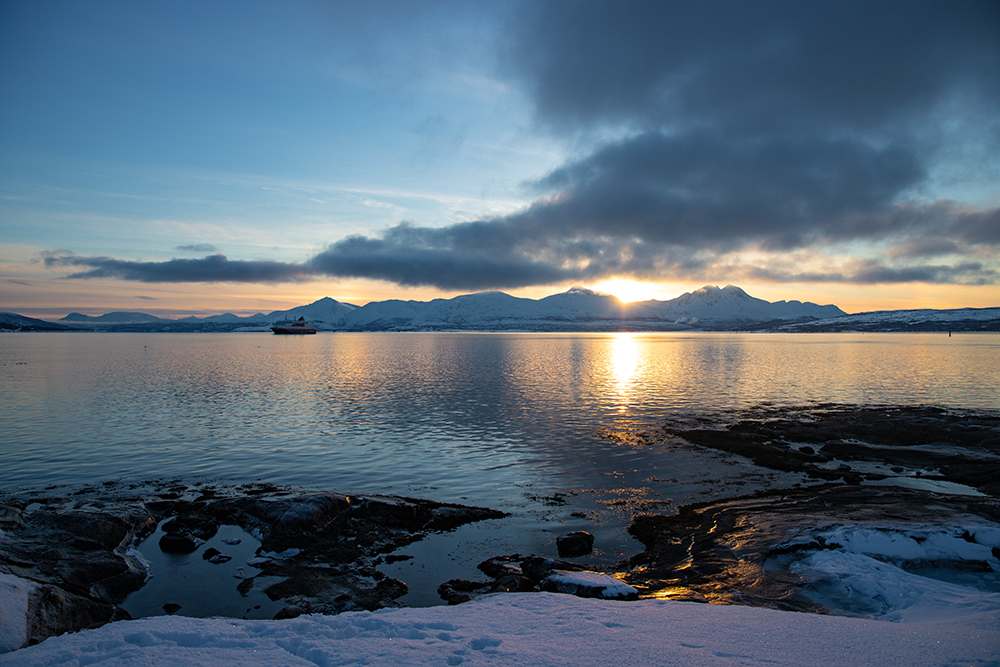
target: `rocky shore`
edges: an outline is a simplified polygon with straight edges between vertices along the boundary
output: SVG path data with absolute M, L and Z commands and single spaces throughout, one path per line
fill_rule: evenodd
M 502 517 L 503 513 L 492 510 L 399 497 L 347 496 L 331 493 L 299 493 L 265 484 L 226 487 L 178 484 L 130 485 L 113 484 L 77 489 L 65 496 L 52 490 L 0 495 L 0 572 L 29 582 L 26 635 L 30 645 L 48 637 L 131 617 L 121 606 L 126 597 L 143 586 L 150 574 L 136 546 L 160 527 L 159 549 L 173 554 L 194 553 L 224 525 L 237 525 L 261 541 L 252 574 L 232 583 L 242 595 L 256 587 L 283 605 L 276 617 L 292 617 L 304 613 L 333 613 L 390 606 L 406 591 L 406 584 L 377 570 L 385 555 L 434 531 L 446 531 L 470 522 Z M 228 559 L 224 551 L 204 552 L 204 561 L 222 563 Z M 175 611 L 167 598 L 164 609 Z
M 929 406 L 867 406 L 819 405 L 802 408 L 761 407 L 735 413 L 672 419 L 652 428 L 603 433 L 604 437 L 635 445 L 674 441 L 745 456 L 758 465 L 787 472 L 800 472 L 813 481 L 744 497 L 688 505 L 671 515 L 639 515 L 628 529 L 646 548 L 623 564 L 622 577 L 644 596 L 828 613 L 871 613 L 871 602 L 824 597 L 803 564 L 818 553 L 847 549 L 903 569 L 946 579 L 958 579 L 985 590 L 1000 590 L 1000 415 L 994 411 L 953 410 Z M 850 543 L 849 532 L 864 532 L 865 537 Z
M 437 588 L 442 599 L 454 605 L 491 592 L 556 591 L 587 597 L 634 599 L 640 596 L 767 607 L 786 610 L 865 615 L 875 613 L 879 600 L 830 597 L 831 582 L 819 582 L 809 565 L 818 555 L 847 552 L 910 571 L 958 577 L 983 590 L 1000 592 L 1000 414 L 987 411 L 959 411 L 928 407 L 811 406 L 806 408 L 761 408 L 730 414 L 673 418 L 653 427 L 599 432 L 602 437 L 633 447 L 662 442 L 716 449 L 749 458 L 762 467 L 803 473 L 802 483 L 749 496 L 688 505 L 671 514 L 638 514 L 628 531 L 645 546 L 611 574 L 590 572 L 570 559 L 589 553 L 594 537 L 582 531 L 558 537 L 559 559 L 529 554 L 496 555 L 479 564 L 484 580 L 451 579 Z M 494 510 L 408 498 L 296 491 L 261 483 L 234 486 L 174 482 L 110 483 L 78 489 L 52 489 L 0 494 L 0 572 L 27 584 L 27 643 L 129 617 L 122 603 L 147 583 L 151 569 L 137 547 L 145 540 L 163 554 L 188 555 L 208 569 L 234 559 L 218 531 L 235 525 L 260 544 L 227 585 L 243 596 L 261 593 L 276 606 L 275 618 L 398 606 L 407 584 L 380 571 L 381 565 L 409 557 L 393 552 L 430 534 L 507 515 Z M 161 602 L 164 612 L 188 614 L 167 595 Z

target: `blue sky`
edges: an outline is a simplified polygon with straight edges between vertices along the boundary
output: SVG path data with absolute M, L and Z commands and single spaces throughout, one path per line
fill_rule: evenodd
M 846 310 L 1000 305 L 1000 10 L 994 2 L 825 3 L 353 2 L 0 2 L 0 14 L 0 309 L 41 316 L 137 309 L 167 315 L 268 311 L 328 296 L 356 303 L 389 298 L 425 299 L 491 289 L 537 298 L 581 283 L 632 298 L 669 298 L 704 284 L 736 283 L 755 296 L 835 303 Z

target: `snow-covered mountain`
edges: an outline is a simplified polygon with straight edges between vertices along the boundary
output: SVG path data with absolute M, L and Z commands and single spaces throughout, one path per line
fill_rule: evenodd
M 407 325 L 429 304 L 423 302 L 395 300 L 389 300 L 378 302 L 371 302 L 349 313 L 345 316 L 341 325 L 345 330 L 384 331 Z
M 774 330 L 786 332 L 845 332 L 849 331 L 872 332 L 884 332 L 961 331 L 965 332 L 986 331 L 1000 331 L 1000 307 L 992 308 L 969 308 L 940 310 L 932 309 L 922 309 L 887 311 L 874 311 L 780 326 Z
M 298 319 L 303 316 L 308 321 L 331 323 L 339 323 L 350 313 L 358 308 L 354 305 L 339 302 L 329 297 L 324 297 L 315 302 L 283 311 L 274 311 L 268 314 L 266 318 L 268 322 L 277 321 L 283 319 Z
M 6 312 L 0 312 L 0 331 L 49 331 L 72 330 L 72 327 L 58 324 L 39 319 L 22 316 L 14 313 Z
M 60 320 L 64 322 L 71 322 L 75 324 L 113 324 L 136 323 L 143 323 L 165 321 L 169 321 L 152 315 L 140 312 L 130 312 L 116 311 L 98 316 L 92 316 L 86 315 L 76 312 L 72 312 Z
M 339 322 L 326 322 L 326 327 L 350 330 L 477 330 L 584 331 L 641 330 L 727 329 L 756 322 L 785 322 L 832 317 L 845 314 L 839 308 L 795 301 L 772 303 L 751 297 L 738 287 L 730 286 L 722 288 L 708 286 L 669 301 L 654 300 L 625 304 L 615 297 L 580 287 L 537 300 L 516 297 L 500 292 L 485 292 L 426 302 L 398 301 L 371 303 L 356 310 Z
M 724 288 L 706 286 L 668 301 L 652 301 L 640 302 L 657 314 L 657 319 L 688 325 L 694 328 L 730 328 L 751 323 L 781 320 L 822 319 L 843 316 L 844 312 L 835 306 L 789 301 L 769 302 L 749 295 L 739 287 L 728 285 Z
M 836 306 L 794 301 L 769 302 L 749 295 L 737 286 L 706 286 L 673 299 L 623 303 L 614 296 L 579 287 L 537 300 L 516 297 L 500 292 L 484 292 L 426 302 L 395 300 L 372 302 L 360 307 L 326 297 L 313 303 L 286 310 L 240 318 L 230 313 L 203 318 L 165 319 L 142 313 L 109 313 L 96 318 L 73 313 L 61 321 L 75 328 L 110 331 L 267 331 L 274 321 L 303 317 L 324 331 L 663 331 L 686 330 L 857 331 L 1000 331 L 1000 308 L 940 310 L 885 311 L 847 315 Z M 24 326 L 12 320 L 21 316 L 8 313 L 0 316 L 0 328 L 15 329 Z

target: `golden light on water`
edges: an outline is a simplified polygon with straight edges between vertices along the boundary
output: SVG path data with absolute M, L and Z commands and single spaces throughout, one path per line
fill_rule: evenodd
M 611 372 L 616 392 L 621 402 L 620 410 L 626 409 L 632 396 L 635 379 L 640 365 L 640 347 L 633 333 L 620 333 L 615 335 L 611 342 L 611 350 L 610 354 Z

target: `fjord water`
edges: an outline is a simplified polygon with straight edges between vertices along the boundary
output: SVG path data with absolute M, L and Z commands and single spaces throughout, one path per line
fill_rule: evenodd
M 576 468 L 581 457 L 607 462 L 609 445 L 593 436 L 594 429 L 655 421 L 673 414 L 707 412 L 758 405 L 803 405 L 817 402 L 919 404 L 980 408 L 1000 408 L 1000 336 L 990 334 L 814 335 L 721 334 L 583 334 L 343 333 L 298 338 L 252 334 L 10 334 L 0 337 L 3 378 L 0 407 L 6 426 L 0 458 L 0 487 L 90 482 L 109 479 L 204 475 L 392 492 L 428 486 L 449 488 L 448 496 L 471 493 L 500 477 L 519 484 L 547 477 L 556 489 L 561 469 Z
M 549 552 L 556 534 L 582 528 L 599 534 L 593 563 L 607 565 L 637 548 L 623 532 L 632 513 L 645 509 L 665 511 L 694 500 L 737 495 L 798 479 L 757 467 L 742 459 L 672 443 L 622 444 L 598 437 L 597 429 L 625 429 L 679 415 L 695 415 L 759 405 L 791 406 L 830 402 L 854 404 L 925 404 L 1000 409 L 1000 336 L 990 334 L 758 334 L 698 333 L 604 334 L 458 333 L 322 333 L 304 338 L 256 334 L 49 334 L 1 335 L 3 443 L 0 449 L 0 489 L 170 478 L 268 482 L 354 493 L 387 493 L 487 506 L 512 512 L 516 517 L 500 527 L 466 527 L 463 539 L 480 541 L 491 555 L 520 551 Z M 452 547 L 429 540 L 411 547 L 408 553 Z

